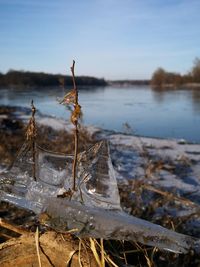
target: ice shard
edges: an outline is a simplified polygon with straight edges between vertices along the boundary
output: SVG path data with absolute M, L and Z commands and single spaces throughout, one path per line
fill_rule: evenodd
M 109 239 L 124 240 L 138 242 L 146 245 L 153 246 L 176 253 L 186 253 L 191 249 L 199 253 L 200 251 L 200 240 L 192 237 L 169 230 L 163 227 L 135 217 L 119 211 L 120 212 L 98 208 L 93 208 L 86 206 L 74 201 L 70 201 L 56 198 L 57 199 L 49 199 L 46 203 L 44 210 L 49 216 L 49 220 L 47 223 L 51 226 L 60 230 L 64 231 L 72 229 L 77 229 L 77 234 L 81 237 L 88 237 Z
M 35 157 L 36 159 L 36 182 L 32 176 L 32 169 L 33 165 L 31 153 L 26 143 L 24 144 L 14 163 L 8 171 L 8 172 L 0 175 L 0 189 L 5 192 L 14 194 L 18 197 L 22 197 L 26 200 L 38 203 L 41 207 L 46 197 L 57 197 L 60 193 L 72 188 L 72 168 L 73 156 L 48 151 L 36 145 Z M 88 206 L 95 207 L 101 207 L 106 209 L 121 210 L 119 194 L 114 169 L 111 161 L 108 144 L 105 140 L 96 144 L 86 151 L 83 152 L 78 155 L 78 168 L 76 181 L 78 190 L 72 195 L 72 199 L 83 203 Z

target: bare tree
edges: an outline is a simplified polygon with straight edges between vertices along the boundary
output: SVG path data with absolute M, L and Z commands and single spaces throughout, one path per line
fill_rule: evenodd
M 195 58 L 194 63 L 194 67 L 193 65 L 192 71 L 193 81 L 196 82 L 200 82 L 200 58 L 196 57 L 198 58 Z

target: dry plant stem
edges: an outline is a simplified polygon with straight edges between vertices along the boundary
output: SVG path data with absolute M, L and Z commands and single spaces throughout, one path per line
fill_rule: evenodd
M 74 123 L 75 128 L 74 131 L 74 154 L 73 167 L 72 171 L 73 181 L 73 191 L 77 190 L 76 189 L 76 172 L 77 164 L 78 146 L 78 140 L 79 142 L 78 133 L 78 118 Z M 76 86 L 74 70 L 75 65 L 75 61 L 73 61 L 73 64 L 71 68 L 72 75 L 73 85 L 75 92 L 75 99 L 74 110 L 78 104 L 78 91 Z
M 0 220 L 0 226 L 7 229 L 12 231 L 21 235 L 23 234 L 27 234 L 29 232 L 25 230 L 24 230 L 19 227 L 15 226 L 16 225 L 11 224 L 5 220 L 4 221 L 1 217 Z
M 74 142 L 75 146 L 74 147 L 74 154 L 73 169 L 73 189 L 75 192 L 76 188 L 76 173 L 77 163 L 78 147 L 78 127 L 77 123 L 75 123 L 74 138 Z
M 169 197 L 187 206 L 190 206 L 195 208 L 195 207 L 199 209 L 199 206 L 197 205 L 193 202 L 188 199 L 186 199 L 182 197 L 175 196 L 171 193 L 169 192 L 163 191 L 150 185 L 144 184 L 143 187 L 144 188 L 148 190 L 159 194 L 165 197 Z
M 33 165 L 33 177 L 36 182 L 36 177 L 35 164 L 35 143 L 33 140 L 32 145 L 32 151 Z
M 6 239 L 7 240 L 8 240 L 13 238 L 13 236 L 8 234 L 2 233 L 0 233 L 0 237 L 2 237 Z
M 35 237 L 36 248 L 38 259 L 39 267 L 42 267 L 41 262 L 41 260 L 39 250 L 39 233 L 38 226 L 36 230 Z
M 32 133 L 32 142 L 31 140 L 32 144 L 31 143 L 32 147 L 32 152 L 33 168 L 33 177 L 36 182 L 36 171 L 35 156 L 35 144 L 36 130 L 35 119 L 35 115 L 36 109 L 33 103 L 33 99 L 31 103 L 32 113 L 32 117 L 31 119 L 33 132 Z

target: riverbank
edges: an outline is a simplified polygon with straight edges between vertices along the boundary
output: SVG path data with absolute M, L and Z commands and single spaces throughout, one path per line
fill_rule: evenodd
M 31 88 L 36 87 L 52 87 L 59 86 L 64 87 L 65 85 L 68 86 L 73 86 L 73 82 L 72 81 L 71 76 L 67 75 L 57 74 L 52 74 L 40 72 L 20 71 L 15 70 L 11 70 L 4 74 L 0 73 L 0 88 L 9 87 L 27 87 Z M 76 82 L 77 86 L 106 86 L 107 82 L 102 78 L 98 78 L 89 76 L 77 76 L 76 78 Z
M 200 144 L 190 144 L 174 140 L 141 137 L 121 134 L 111 131 L 106 131 L 93 126 L 89 126 L 81 131 L 82 138 L 80 142 L 81 146 L 81 150 L 86 148 L 98 140 L 105 139 L 109 140 L 112 162 L 114 167 L 120 193 L 121 205 L 126 212 L 133 215 L 162 225 L 170 229 L 197 237 L 200 237 L 200 221 L 199 216 L 200 192 Z M 30 110 L 21 108 L 11 107 L 4 107 L 0 113 L 1 127 L 0 136 L 2 140 L 0 144 L 1 157 L 1 166 L 5 169 L 14 158 L 18 149 L 23 143 L 26 125 L 29 118 Z M 52 117 L 48 117 L 38 114 L 37 120 L 38 130 L 38 143 L 48 149 L 61 152 L 70 153 L 73 151 L 72 134 L 72 127 L 65 121 L 56 119 Z M 24 225 L 24 220 L 30 229 L 35 230 L 35 220 L 33 214 L 27 214 L 15 220 L 20 225 Z M 171 254 L 155 252 L 154 258 L 155 262 L 169 266 L 168 262 Z M 183 257 L 173 254 L 173 266 L 192 266 L 183 261 Z M 4 210 L 1 204 L 1 213 L 5 219 L 12 221 L 13 215 L 11 216 L 9 212 L 9 205 L 6 205 Z M 186 259 L 194 262 L 199 260 L 197 256 L 191 258 L 188 254 Z M 141 261 L 141 252 L 138 251 L 137 257 L 139 255 Z M 130 245 L 133 249 L 133 244 L 126 244 L 130 249 Z M 129 258 L 129 264 L 134 263 Z M 131 254 L 134 259 L 136 258 Z M 145 262 L 143 258 L 144 266 Z
M 135 183 L 144 183 L 168 192 L 173 192 L 181 197 L 187 195 L 189 200 L 193 202 L 197 205 L 200 204 L 200 144 L 196 144 L 188 143 L 184 140 L 152 138 L 121 134 L 116 132 L 103 130 L 94 126 L 90 126 L 80 129 L 80 151 L 84 151 L 98 140 L 107 139 L 110 145 L 111 156 L 119 186 L 125 187 L 131 184 L 132 191 Z M 0 142 L 1 162 L 2 168 L 7 168 L 10 163 L 14 160 L 17 153 L 25 139 L 25 131 L 29 116 L 29 109 L 10 107 L 3 107 L 0 111 L 1 128 L 0 129 L 1 144 Z M 61 119 L 57 119 L 53 117 L 47 117 L 39 114 L 37 118 L 37 143 L 44 148 L 55 152 L 73 154 L 73 130 L 71 124 Z M 200 236 L 200 232 L 197 234 Z
M 190 89 L 195 89 L 200 88 L 200 83 L 195 83 L 196 82 L 192 83 L 183 83 L 179 84 L 171 83 L 164 83 L 160 85 L 152 84 L 150 82 L 151 87 L 154 88 L 162 90 L 173 89 L 186 89 L 187 87 L 188 91 Z

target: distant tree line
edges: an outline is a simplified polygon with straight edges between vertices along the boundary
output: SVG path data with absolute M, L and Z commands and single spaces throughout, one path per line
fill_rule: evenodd
M 57 86 L 61 84 L 65 84 L 67 86 L 72 86 L 72 80 L 71 76 L 67 76 L 59 74 L 50 74 L 39 72 L 18 71 L 14 70 L 10 70 L 5 74 L 0 73 L 0 85 L 1 87 L 6 86 L 24 86 L 37 87 L 35 86 L 42 87 L 53 86 Z M 76 82 L 78 86 L 103 86 L 107 85 L 106 81 L 103 79 L 99 79 L 94 77 L 84 76 L 77 76 L 76 78 Z
M 190 84 L 199 83 L 200 85 L 200 59 L 198 58 L 197 57 L 194 61 L 193 67 L 192 67 L 191 71 L 184 75 L 179 74 L 181 73 L 168 72 L 163 69 L 164 68 L 159 68 L 154 72 L 152 76 L 151 83 L 152 85 L 158 87 L 169 86 L 173 86 L 177 87 L 186 84 Z

